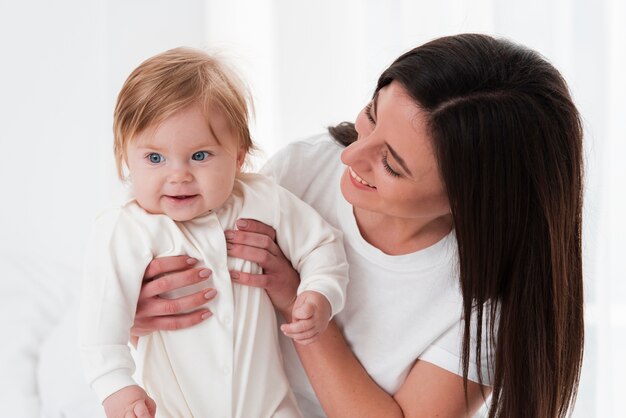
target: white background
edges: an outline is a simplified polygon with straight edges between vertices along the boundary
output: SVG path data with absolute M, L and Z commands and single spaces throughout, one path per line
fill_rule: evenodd
M 626 144 L 622 124 L 626 116 L 626 4 L 620 0 L 591 1 L 579 0 L 464 0 L 343 0 L 168 1 L 162 0 L 0 0 L 0 252 L 21 252 L 30 258 L 55 260 L 76 270 L 81 262 L 83 244 L 96 211 L 114 203 L 121 190 L 113 169 L 111 124 L 115 97 L 127 74 L 142 61 L 157 52 L 183 45 L 221 51 L 236 64 L 252 89 L 256 104 L 255 140 L 265 152 L 257 158 L 258 163 L 288 142 L 321 131 L 327 125 L 353 119 L 372 93 L 378 74 L 401 53 L 435 37 L 463 32 L 481 32 L 510 38 L 538 50 L 560 69 L 569 83 L 586 125 L 585 267 L 587 302 L 587 338 L 584 371 L 575 417 L 618 417 L 626 406 L 619 384 L 626 373 L 626 268 L 623 263 L 626 248 L 625 197 L 626 164 L 623 160 Z

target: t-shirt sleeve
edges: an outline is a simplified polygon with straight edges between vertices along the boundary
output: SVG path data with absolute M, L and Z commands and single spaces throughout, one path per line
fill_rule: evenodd
M 141 232 L 119 210 L 101 215 L 96 222 L 86 254 L 82 286 L 80 325 L 80 346 L 81 358 L 86 378 L 98 397 L 101 401 L 116 391 L 124 387 L 136 384 L 132 378 L 135 367 L 128 345 L 142 279 L 145 268 L 152 258 L 150 249 L 141 238 Z
M 271 157 L 260 171 L 260 173 L 272 178 L 277 183 L 305 201 L 310 203 L 309 197 L 313 190 L 319 189 L 320 185 L 329 180 L 328 176 L 333 176 L 334 172 L 330 167 L 341 164 L 338 152 L 342 150 L 341 146 L 336 143 L 325 133 L 308 139 L 294 142 L 284 147 Z
M 293 143 L 286 146 L 273 155 L 264 165 L 259 172 L 259 173 L 271 178 L 278 184 L 282 185 L 291 177 L 290 174 L 293 173 L 293 165 L 298 164 L 301 158 L 302 151 L 301 153 L 302 144 L 297 143 Z
M 453 373 L 459 375 L 463 375 L 462 360 L 462 348 L 464 321 L 462 320 L 455 323 L 420 355 L 420 360 L 426 361 Z M 468 370 L 468 379 L 479 384 L 479 372 L 482 379 L 482 385 L 491 386 L 493 382 L 493 368 L 494 352 L 490 347 L 486 337 L 488 330 L 483 323 L 481 346 L 481 366 L 479 371 L 476 359 L 476 331 L 475 322 L 472 325 L 472 335 L 470 341 L 470 360 Z

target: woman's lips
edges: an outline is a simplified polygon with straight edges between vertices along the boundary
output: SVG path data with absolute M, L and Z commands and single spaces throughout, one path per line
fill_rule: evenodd
M 352 181 L 357 187 L 361 188 L 365 187 L 368 189 L 376 189 L 376 187 L 370 184 L 364 180 L 349 166 L 348 165 L 348 170 Z

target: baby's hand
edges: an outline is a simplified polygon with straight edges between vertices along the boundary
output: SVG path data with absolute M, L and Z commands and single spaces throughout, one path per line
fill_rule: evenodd
M 156 411 L 156 404 L 141 387 L 134 385 L 123 388 L 109 396 L 103 402 L 103 404 L 107 418 L 154 418 Z
M 292 322 L 289 324 L 284 324 L 281 328 L 284 334 L 291 338 L 296 342 L 305 345 L 315 342 L 327 327 L 331 316 L 331 307 L 329 302 L 326 297 L 319 293 L 314 291 L 305 291 L 298 296 L 294 304 L 292 315 Z

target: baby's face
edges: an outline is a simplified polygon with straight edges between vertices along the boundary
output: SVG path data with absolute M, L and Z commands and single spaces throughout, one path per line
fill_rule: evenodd
M 152 214 L 164 214 L 177 221 L 186 221 L 205 214 L 222 205 L 232 192 L 234 181 L 243 161 L 244 154 L 237 145 L 237 141 L 221 112 L 217 111 L 211 112 L 208 122 L 199 106 L 191 106 L 180 111 L 168 118 L 160 124 L 146 129 L 130 141 L 126 151 L 126 158 L 135 197 L 142 208 Z

